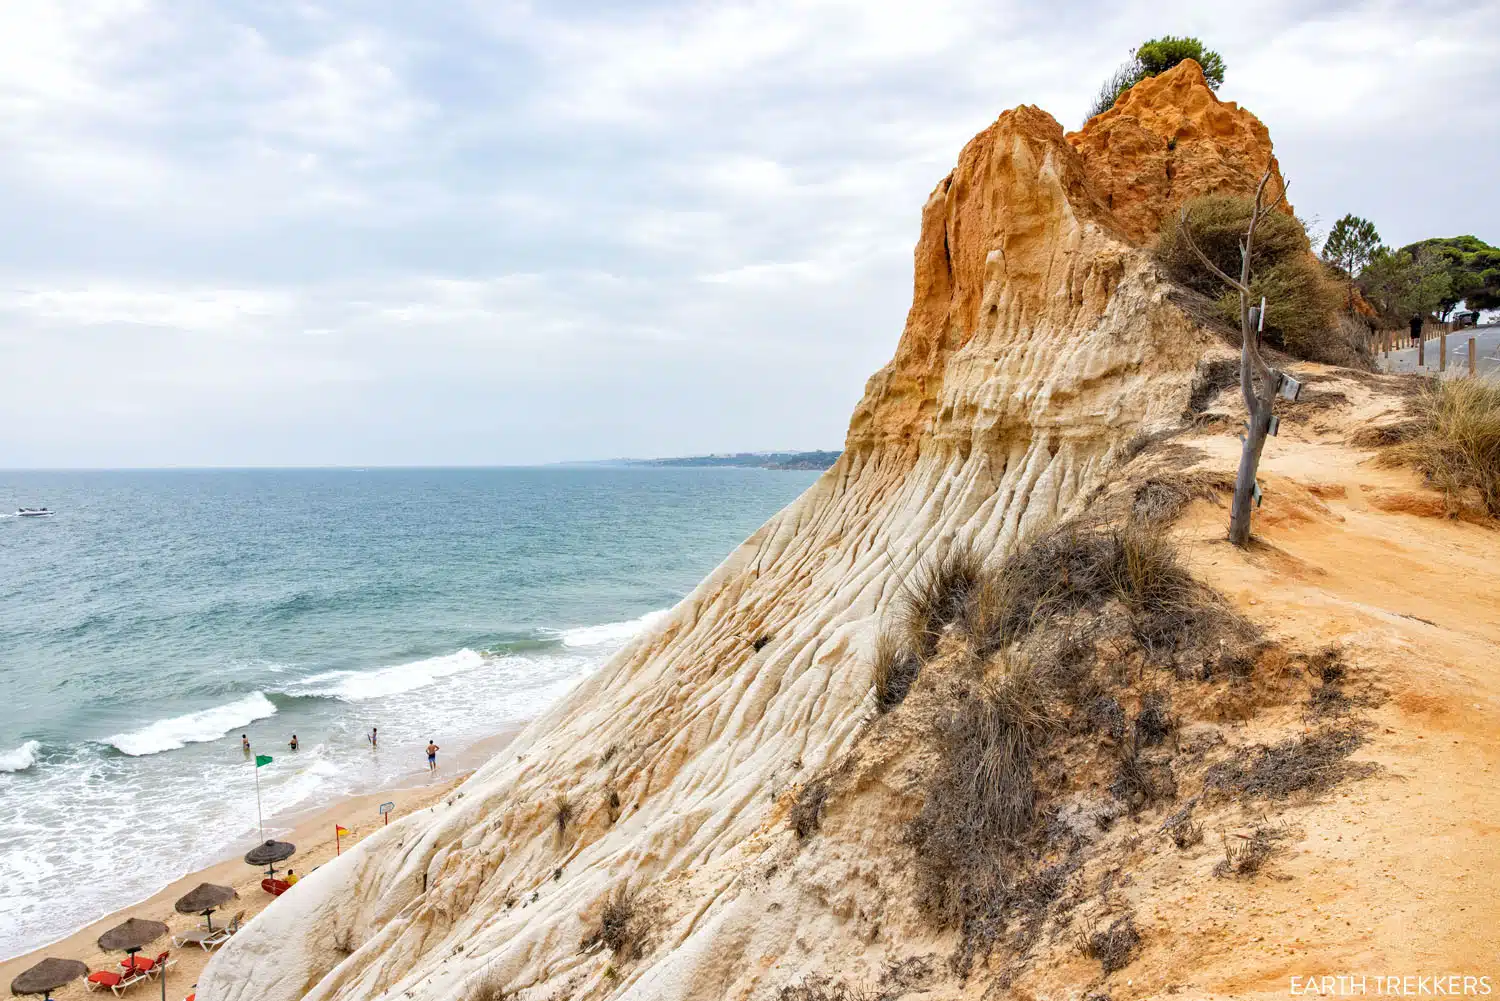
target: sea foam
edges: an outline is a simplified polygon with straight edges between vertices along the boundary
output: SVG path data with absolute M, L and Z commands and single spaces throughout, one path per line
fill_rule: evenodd
M 0 754 L 0 772 L 6 772 L 10 773 L 23 771 L 31 767 L 36 762 L 36 753 L 41 746 L 38 740 L 29 740 L 16 749 Z
M 142 756 L 180 748 L 187 744 L 213 741 L 235 729 L 277 714 L 276 706 L 261 692 L 257 691 L 236 701 L 193 713 L 158 721 L 140 729 L 111 737 L 106 741 L 128 756 Z
M 484 662 L 483 655 L 473 650 L 465 648 L 454 653 L 367 671 L 332 671 L 312 676 L 288 689 L 288 694 L 338 699 L 347 702 L 358 702 L 405 693 L 427 686 L 442 678 L 481 666 Z
M 622 643 L 647 630 L 667 615 L 670 609 L 652 611 L 632 620 L 562 630 L 560 634 L 564 647 L 589 647 L 612 643 Z

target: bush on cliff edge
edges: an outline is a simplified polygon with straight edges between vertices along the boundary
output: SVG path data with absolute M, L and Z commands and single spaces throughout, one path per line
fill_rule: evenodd
M 1251 264 L 1251 288 L 1256 298 L 1266 297 L 1265 339 L 1274 346 L 1296 357 L 1346 366 L 1363 367 L 1349 337 L 1336 321 L 1341 292 L 1313 253 L 1302 222 L 1285 212 L 1273 212 L 1258 226 Z M 1252 198 L 1212 194 L 1187 202 L 1189 224 L 1197 245 L 1215 265 L 1235 278 L 1240 274 L 1240 244 L 1253 207 Z M 1156 249 L 1156 258 L 1174 281 L 1216 301 L 1216 313 L 1233 328 L 1239 328 L 1239 298 L 1199 260 L 1178 233 L 1178 217 L 1174 212 L 1164 220 Z

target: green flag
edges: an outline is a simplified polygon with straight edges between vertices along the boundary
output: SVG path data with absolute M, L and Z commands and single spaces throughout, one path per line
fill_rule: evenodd
M 257 755 L 255 758 L 255 764 L 257 768 L 272 762 L 272 757 L 268 755 Z

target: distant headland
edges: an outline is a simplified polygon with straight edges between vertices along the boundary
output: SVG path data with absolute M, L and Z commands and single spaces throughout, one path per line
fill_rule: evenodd
M 841 450 L 821 451 L 746 452 L 648 459 L 613 459 L 574 463 L 567 465 L 677 467 L 734 467 L 782 470 L 823 470 L 831 467 L 841 455 Z

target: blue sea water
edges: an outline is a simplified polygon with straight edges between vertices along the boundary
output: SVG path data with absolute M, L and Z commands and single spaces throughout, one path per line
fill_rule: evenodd
M 274 761 L 259 770 L 261 800 L 268 817 L 322 806 L 333 798 L 395 784 L 424 766 L 420 749 L 430 737 L 450 753 L 540 712 L 689 590 L 739 542 L 815 480 L 817 473 L 754 469 L 591 468 L 533 469 L 0 472 L 0 671 L 0 959 L 37 947 L 252 842 L 256 834 L 255 773 L 240 750 L 241 733 Z M 58 512 L 49 519 L 24 519 L 7 512 L 44 504 Z M 378 725 L 381 745 L 373 751 L 364 735 Z

